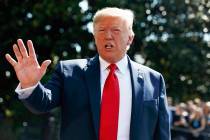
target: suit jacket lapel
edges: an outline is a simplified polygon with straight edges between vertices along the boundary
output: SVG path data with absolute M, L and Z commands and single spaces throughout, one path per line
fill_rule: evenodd
M 128 62 L 129 66 L 131 79 L 132 85 L 132 105 L 131 116 L 130 133 L 130 140 L 135 140 L 140 138 L 139 133 L 140 130 L 141 132 L 140 124 L 141 126 L 141 114 L 143 110 L 143 93 L 144 79 L 144 75 L 142 71 L 141 70 L 138 65 L 133 62 L 128 58 Z
M 100 70 L 99 59 L 97 55 L 96 57 L 95 57 L 89 61 L 85 70 L 85 76 L 88 88 L 88 91 L 90 102 L 91 111 L 95 130 L 96 136 L 98 140 L 99 121 L 100 113 L 100 107 L 101 93 L 100 86 L 101 88 L 100 81 Z

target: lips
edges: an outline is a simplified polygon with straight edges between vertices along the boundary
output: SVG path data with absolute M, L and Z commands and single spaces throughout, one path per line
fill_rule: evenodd
M 108 44 L 110 45 L 106 44 L 105 47 L 106 49 L 110 49 L 114 46 L 110 44 Z
M 110 49 L 114 47 L 115 46 L 111 43 L 106 43 L 105 46 L 106 49 Z

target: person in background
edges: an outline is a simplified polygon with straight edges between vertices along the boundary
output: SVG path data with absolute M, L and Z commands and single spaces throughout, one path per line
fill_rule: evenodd
M 62 116 L 61 121 L 60 139 L 63 140 L 143 140 L 170 140 L 170 129 L 168 109 L 164 79 L 160 73 L 140 64 L 137 64 L 128 57 L 127 52 L 134 39 L 133 24 L 134 15 L 131 10 L 112 7 L 107 7 L 96 12 L 93 18 L 93 33 L 98 54 L 94 57 L 89 59 L 80 59 L 61 61 L 57 64 L 55 71 L 47 84 L 43 85 L 40 81 L 45 74 L 47 68 L 51 61 L 46 59 L 40 66 L 37 60 L 32 41 L 28 40 L 26 45 L 20 38 L 13 46 L 14 52 L 17 60 L 13 59 L 9 54 L 6 54 L 6 58 L 13 67 L 20 82 L 16 90 L 20 99 L 32 112 L 39 113 L 47 112 L 56 107 L 60 107 Z
M 182 103 L 181 103 L 177 105 L 176 108 L 175 115 L 174 120 L 175 118 L 173 126 L 174 124 L 175 127 L 179 127 L 184 128 L 188 127 L 187 119 L 186 119 L 188 115 L 188 112 L 186 110 L 186 104 Z
M 210 137 L 210 102 L 206 102 L 203 107 L 203 112 L 206 123 L 206 126 L 203 132 L 205 133 L 203 133 L 204 135 L 204 140 L 208 140 Z
M 205 128 L 206 126 L 206 121 L 201 108 L 200 107 L 196 107 L 192 113 L 189 118 L 189 124 L 192 135 L 192 138 L 190 139 L 195 140 L 201 140 L 204 138 L 200 135 L 201 133 Z
M 187 129 L 188 125 L 187 119 L 189 114 L 188 114 L 187 110 L 186 106 L 187 107 L 185 103 L 182 102 L 182 103 L 177 104 L 175 108 L 174 118 L 173 122 L 172 133 L 173 140 L 187 140 L 189 134 L 185 131 Z

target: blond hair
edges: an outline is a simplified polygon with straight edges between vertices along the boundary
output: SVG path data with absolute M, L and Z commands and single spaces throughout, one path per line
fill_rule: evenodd
M 133 11 L 132 11 L 128 9 L 123 9 L 115 7 L 108 7 L 104 8 L 100 10 L 97 11 L 93 17 L 93 28 L 94 28 L 96 23 L 101 19 L 99 18 L 106 17 L 118 17 L 125 20 L 127 22 L 129 30 L 130 30 L 133 35 L 134 35 L 133 31 L 132 27 L 133 29 L 133 25 L 134 15 Z

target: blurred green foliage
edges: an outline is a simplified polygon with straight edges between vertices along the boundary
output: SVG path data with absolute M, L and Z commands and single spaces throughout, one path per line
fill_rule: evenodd
M 17 97 L 14 92 L 18 82 L 12 67 L 6 61 L 4 56 L 7 52 L 13 55 L 12 46 L 19 37 L 25 41 L 30 39 L 34 42 L 34 46 L 40 63 L 46 59 L 51 59 L 54 63 L 49 67 L 48 72 L 42 80 L 42 82 L 46 82 L 52 72 L 55 65 L 59 60 L 79 58 L 93 57 L 96 53 L 93 37 L 91 33 L 92 17 L 95 12 L 102 7 L 113 6 L 132 9 L 135 13 L 135 20 L 134 27 L 135 37 L 134 42 L 128 53 L 130 57 L 138 62 L 148 66 L 162 73 L 166 81 L 167 90 L 168 96 L 172 96 L 175 101 L 181 101 L 191 99 L 195 97 L 199 97 L 204 100 L 209 100 L 210 94 L 210 24 L 210 1 L 208 0 L 149 0 L 107 0 L 103 1 L 91 0 L 71 0 L 67 1 L 61 0 L 54 1 L 50 0 L 24 0 L 20 1 L 6 0 L 0 0 L 0 83 L 0 135 L 6 129 L 8 133 L 13 132 L 16 139 L 21 139 L 20 135 L 25 127 L 31 123 L 40 123 L 40 125 L 47 120 L 45 116 L 37 116 L 33 115 L 19 102 Z M 11 138 L 4 136 L 7 140 L 15 138 L 10 135 Z

